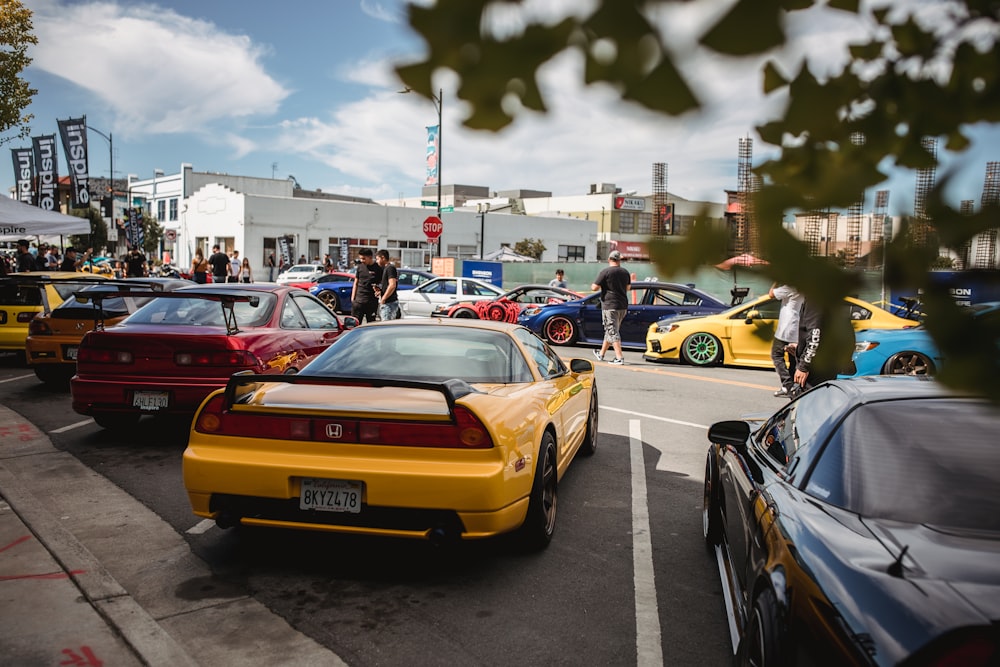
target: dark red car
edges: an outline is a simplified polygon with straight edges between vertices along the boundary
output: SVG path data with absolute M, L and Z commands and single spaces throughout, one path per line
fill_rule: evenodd
M 458 301 L 439 307 L 431 313 L 431 317 L 450 317 L 483 319 L 516 323 L 520 312 L 528 306 L 561 303 L 579 298 L 583 295 L 567 289 L 545 285 L 527 284 L 517 287 L 493 299 L 474 301 Z
M 143 414 L 192 415 L 205 397 L 215 389 L 225 386 L 231 374 L 241 371 L 269 374 L 294 374 L 356 324 L 355 318 L 337 316 L 318 299 L 301 289 L 271 284 L 220 284 L 195 286 L 158 295 L 118 325 L 89 332 L 81 342 L 77 360 L 77 375 L 71 379 L 72 405 L 76 412 L 90 416 L 105 429 L 133 426 Z

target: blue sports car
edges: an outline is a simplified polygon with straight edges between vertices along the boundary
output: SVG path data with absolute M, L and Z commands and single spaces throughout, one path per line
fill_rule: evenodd
M 319 298 L 335 312 L 346 314 L 351 314 L 351 296 L 353 285 L 353 275 L 346 273 L 330 273 L 321 277 L 315 286 L 309 288 L 310 293 Z M 406 268 L 397 269 L 398 279 L 397 289 L 401 291 L 412 289 L 436 276 L 435 274 L 425 271 Z
M 646 334 L 650 324 L 666 318 L 681 315 L 710 315 L 731 307 L 708 293 L 687 285 L 650 281 L 632 282 L 628 312 L 621 325 L 622 347 L 646 349 Z M 577 343 L 601 344 L 604 334 L 601 315 L 600 293 L 596 293 L 563 303 L 532 306 L 522 310 L 518 322 L 543 337 L 552 344 L 561 345 Z
M 881 375 L 932 375 L 936 373 L 944 359 L 932 338 L 922 324 L 914 328 L 895 330 L 870 330 L 858 333 L 853 358 L 856 371 L 852 376 Z M 1000 323 L 1000 302 L 990 302 L 970 305 L 975 317 L 987 317 Z

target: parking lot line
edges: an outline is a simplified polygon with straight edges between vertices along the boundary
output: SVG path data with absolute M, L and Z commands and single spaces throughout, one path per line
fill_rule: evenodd
M 663 666 L 662 643 L 654 575 L 648 504 L 640 420 L 629 420 L 629 433 L 632 488 L 632 514 L 633 562 L 636 620 L 637 665 L 641 667 Z

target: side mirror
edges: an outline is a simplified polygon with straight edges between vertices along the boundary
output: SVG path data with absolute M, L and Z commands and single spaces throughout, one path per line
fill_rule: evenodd
M 359 321 L 356 317 L 350 316 L 342 316 L 342 320 L 345 331 L 359 326 Z
M 761 316 L 758 310 L 752 310 L 747 313 L 745 321 L 746 324 L 751 324 L 754 319 L 761 319 Z
M 744 447 L 750 435 L 750 426 L 746 421 L 733 420 L 717 422 L 709 428 L 708 435 L 708 440 L 714 444 L 729 445 L 736 447 Z
M 590 360 L 579 358 L 575 358 L 570 361 L 570 370 L 574 373 L 585 373 L 594 371 L 594 364 Z

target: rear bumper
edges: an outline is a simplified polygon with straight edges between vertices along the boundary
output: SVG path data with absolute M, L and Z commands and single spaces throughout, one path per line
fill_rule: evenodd
M 229 378 L 186 379 L 173 382 L 166 380 L 151 382 L 146 378 L 103 378 L 99 380 L 81 377 L 77 375 L 71 379 L 72 407 L 77 413 L 90 416 L 96 413 L 177 414 L 193 414 L 204 400 L 212 391 L 224 387 Z M 142 409 L 133 405 L 134 392 L 165 392 L 168 396 L 168 406 L 156 409 Z
M 194 513 L 202 517 L 259 526 L 425 539 L 441 533 L 465 539 L 485 538 L 514 530 L 525 521 L 532 478 L 532 465 L 517 470 L 513 461 L 504 462 L 500 450 L 469 452 L 428 451 L 422 448 L 357 445 L 324 445 L 314 453 L 288 453 L 275 447 L 273 441 L 265 446 L 255 442 L 244 448 L 199 445 L 194 434 L 183 460 L 184 481 Z M 359 481 L 363 483 L 362 507 L 359 513 L 330 512 L 299 508 L 301 479 L 305 477 Z

